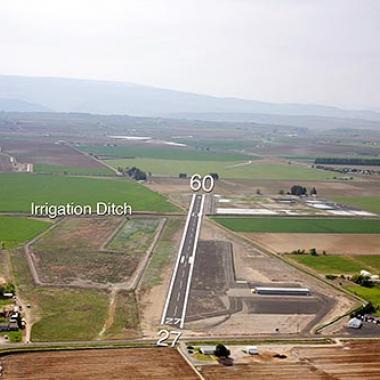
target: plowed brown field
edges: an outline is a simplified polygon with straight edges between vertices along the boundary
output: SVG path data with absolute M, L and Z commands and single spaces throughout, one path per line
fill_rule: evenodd
M 225 367 L 221 365 L 205 366 L 203 370 L 203 374 L 206 380 L 235 380 L 233 379 L 246 380 L 250 379 L 259 380 L 267 380 L 271 379 L 282 380 L 304 379 L 311 380 L 317 379 L 330 380 L 361 380 L 380 379 L 380 342 L 372 343 L 364 343 L 353 343 L 340 347 L 295 348 L 291 351 L 291 355 L 286 359 L 271 359 L 259 362 L 252 358 L 252 363 L 246 364 L 240 364 L 230 367 Z
M 198 380 L 197 375 L 176 350 L 168 348 L 132 348 L 128 349 L 95 349 L 79 351 L 40 352 L 16 354 L 7 356 L 0 359 L 3 367 L 3 374 L 2 379 L 7 380 L 76 380 L 103 379 L 164 380 L 176 379 L 191 380 Z
M 315 247 L 319 252 L 325 250 L 328 254 L 341 255 L 380 255 L 380 234 L 325 234 L 281 233 L 248 233 L 243 234 L 250 239 L 259 243 L 266 247 L 279 253 L 290 252 L 294 250 L 301 249 L 308 250 Z

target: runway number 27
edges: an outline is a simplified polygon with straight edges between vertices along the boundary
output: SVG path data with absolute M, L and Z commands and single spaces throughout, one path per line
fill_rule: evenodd
M 170 336 L 174 336 L 174 337 L 171 342 L 170 347 L 175 347 L 182 333 L 181 331 L 170 331 L 164 329 L 160 331 L 156 334 L 160 337 L 159 338 L 156 343 L 156 346 L 163 347 L 168 347 L 170 342 L 166 342 L 172 337 Z
M 197 192 L 202 189 L 203 191 L 208 193 L 212 191 L 214 187 L 214 178 L 210 175 L 208 175 L 202 178 L 202 176 L 198 174 L 194 174 L 191 178 L 190 182 L 190 186 L 193 191 Z

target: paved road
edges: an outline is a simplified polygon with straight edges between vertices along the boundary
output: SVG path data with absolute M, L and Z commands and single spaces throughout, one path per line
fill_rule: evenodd
M 198 241 L 202 218 L 204 203 L 204 194 L 198 195 L 194 194 L 190 206 L 188 213 L 185 227 L 180 246 L 175 267 L 172 276 L 168 294 L 166 300 L 161 322 L 163 324 L 172 325 L 183 328 L 186 314 L 187 303 L 189 295 L 196 251 Z

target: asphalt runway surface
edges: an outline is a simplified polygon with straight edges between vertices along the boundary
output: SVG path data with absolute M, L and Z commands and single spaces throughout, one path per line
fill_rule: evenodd
M 175 267 L 173 272 L 161 322 L 163 324 L 172 325 L 183 328 L 185 322 L 187 305 L 188 301 L 193 271 L 195 258 L 202 218 L 205 196 L 202 194 L 194 194 L 189 209 L 185 227 L 180 246 Z

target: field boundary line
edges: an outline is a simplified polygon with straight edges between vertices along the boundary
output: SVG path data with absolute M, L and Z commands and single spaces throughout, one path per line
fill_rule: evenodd
M 116 236 L 122 229 L 127 222 L 128 222 L 128 218 L 126 216 L 124 219 L 123 217 L 121 221 L 119 224 L 110 234 L 101 245 L 99 249 L 101 251 L 109 251 L 105 248 Z M 113 250 L 109 250 L 111 251 Z
M 186 362 L 192 369 L 201 380 L 206 380 L 201 373 L 197 370 L 195 366 L 191 361 L 186 355 L 186 354 L 182 352 L 181 348 L 178 345 L 177 350 L 182 357 Z
M 25 244 L 24 249 L 24 250 L 30 271 L 33 279 L 36 284 L 40 286 L 44 284 L 41 280 L 36 266 L 34 262 L 33 255 L 33 251 L 31 247 L 34 244 L 38 241 L 43 237 L 59 226 L 65 219 L 66 218 L 62 218 L 48 228 L 40 234 Z
M 66 146 L 68 146 L 79 153 L 93 160 L 110 169 L 118 176 L 120 175 L 119 171 L 110 165 L 99 159 L 93 156 L 86 152 L 84 152 L 76 148 L 76 147 L 69 143 L 65 143 Z

